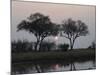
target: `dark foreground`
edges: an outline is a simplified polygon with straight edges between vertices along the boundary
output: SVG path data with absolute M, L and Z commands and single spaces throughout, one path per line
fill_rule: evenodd
M 12 53 L 12 62 L 22 62 L 26 61 L 41 60 L 52 60 L 50 59 L 54 60 L 57 59 L 62 60 L 73 61 L 71 60 L 75 61 L 73 60 L 77 61 L 81 61 L 84 60 L 82 61 L 87 60 L 95 60 L 95 50 L 93 49 L 82 49 L 80 50 L 76 49 L 78 50 L 74 50 L 63 52 L 60 51 L 56 52 L 58 51 L 46 52 L 32 52 L 18 53 Z
M 95 64 L 96 66 L 95 61 L 95 50 L 93 49 L 84 49 L 78 50 L 79 49 L 71 51 L 64 52 L 58 51 L 60 52 L 55 51 L 51 52 L 35 52 L 19 53 L 12 53 L 12 74 L 21 74 L 36 73 L 52 72 L 65 71 L 79 70 L 94 69 L 96 68 Z

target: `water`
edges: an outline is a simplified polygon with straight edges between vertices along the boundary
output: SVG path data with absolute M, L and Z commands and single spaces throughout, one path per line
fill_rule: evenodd
M 56 62 L 51 62 L 51 60 L 47 62 L 44 62 L 38 61 L 38 63 L 28 62 L 14 63 L 12 65 L 12 74 L 15 74 L 13 75 L 18 74 L 28 74 L 37 73 L 52 72 L 66 71 L 77 70 L 84 70 L 95 69 L 96 68 L 95 61 L 90 60 L 88 61 L 80 62 L 76 62 L 72 63 L 73 65 L 71 65 L 71 63 L 64 61 Z M 70 67 L 72 66 L 72 68 Z

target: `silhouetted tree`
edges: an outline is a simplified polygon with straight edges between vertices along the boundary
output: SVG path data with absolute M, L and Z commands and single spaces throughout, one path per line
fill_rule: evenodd
M 11 44 L 12 53 L 13 52 L 21 52 L 32 51 L 33 49 L 33 43 L 31 42 L 25 41 L 27 40 L 20 41 L 22 40 L 17 40 L 19 41 L 13 41 Z
M 76 21 L 72 20 L 73 19 L 69 19 L 66 21 L 67 20 L 63 21 L 62 25 L 61 36 L 62 36 L 66 38 L 70 41 L 70 49 L 72 50 L 76 39 L 81 36 L 86 36 L 88 33 L 88 28 L 85 23 L 80 20 Z M 75 66 L 73 62 L 71 62 L 71 70 L 76 70 Z
M 18 32 L 20 30 L 24 30 L 28 31 L 33 34 L 34 34 L 37 40 L 35 47 L 35 50 L 37 50 L 38 45 L 42 45 L 41 44 L 44 39 L 45 38 L 51 35 L 57 35 L 58 29 L 57 30 L 57 25 L 51 22 L 50 18 L 49 17 L 39 13 L 34 13 L 36 14 L 32 14 L 26 19 L 28 20 L 24 20 L 18 25 L 17 29 L 18 27 Z
M 60 44 L 59 43 L 58 48 L 63 51 L 67 51 L 69 47 L 69 44 Z
M 42 42 L 41 46 L 41 50 L 48 51 L 49 51 L 55 47 L 55 43 L 53 42 L 43 41 L 45 42 Z
M 63 21 L 62 27 L 62 31 L 61 36 L 65 37 L 66 38 L 70 41 L 70 49 L 72 50 L 76 39 L 81 36 L 86 36 L 88 33 L 88 28 L 85 23 L 80 20 L 76 21 L 72 20 L 73 19 L 69 19 L 66 21 L 67 20 Z
M 96 43 L 95 42 L 91 42 L 93 43 L 87 48 L 95 49 L 96 47 Z

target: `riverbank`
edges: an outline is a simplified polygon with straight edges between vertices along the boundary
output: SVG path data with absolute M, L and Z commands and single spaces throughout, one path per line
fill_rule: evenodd
M 73 49 L 75 50 L 64 51 L 66 52 L 58 51 L 44 52 L 31 52 L 17 53 L 12 53 L 12 62 L 16 63 L 17 62 L 21 62 L 34 61 L 35 62 L 40 60 L 41 61 L 46 60 L 44 61 L 48 60 L 46 61 L 50 60 L 54 60 L 58 61 L 61 60 L 59 61 L 64 60 L 65 60 L 69 62 L 78 61 L 82 62 L 81 61 L 91 60 L 95 60 L 95 49 Z

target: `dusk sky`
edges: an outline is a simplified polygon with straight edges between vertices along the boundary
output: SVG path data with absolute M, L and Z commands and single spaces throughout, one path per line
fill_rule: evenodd
M 30 14 L 33 14 L 37 12 L 41 13 L 50 17 L 51 21 L 58 24 L 61 24 L 63 20 L 68 20 L 66 19 L 71 18 L 76 21 L 79 20 L 80 20 L 85 23 L 88 27 L 89 31 L 89 34 L 86 36 L 78 37 L 80 38 L 76 39 L 74 48 L 87 48 L 91 43 L 91 42 L 95 41 L 95 6 L 81 5 L 76 5 L 62 4 L 46 3 L 29 2 L 21 1 L 12 1 L 12 18 L 11 33 L 11 38 L 12 42 L 14 40 L 22 40 L 26 39 L 30 41 L 35 42 L 36 40 L 36 39 L 33 34 L 28 33 L 27 31 L 22 31 L 24 30 L 17 32 L 16 33 L 17 27 L 17 25 L 23 20 L 28 19 L 26 18 L 30 16 Z M 69 43 L 69 41 L 65 38 L 61 37 L 60 36 L 56 42 L 57 44 L 62 43 Z M 55 41 L 52 37 L 49 37 L 45 38 L 45 40 L 51 40 Z

